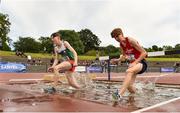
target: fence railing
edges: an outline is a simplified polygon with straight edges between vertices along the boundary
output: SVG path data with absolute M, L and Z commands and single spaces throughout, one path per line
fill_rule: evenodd
M 173 70 L 178 73 L 180 72 L 180 67 L 172 67 L 174 66 L 170 67 L 166 67 L 162 66 L 164 67 L 156 66 L 148 66 L 146 72 L 161 72 L 165 71 L 170 72 Z M 27 65 L 27 72 L 47 72 L 47 69 L 49 65 L 47 64 L 43 65 Z M 111 66 L 110 67 L 110 71 L 113 72 L 119 73 L 120 72 L 125 72 L 127 68 L 127 66 L 118 66 L 120 65 L 114 66 L 115 65 Z M 100 67 L 102 68 L 102 72 L 106 72 L 104 73 L 108 72 L 108 67 L 106 66 L 97 66 L 98 68 Z M 87 66 L 86 67 L 87 69 Z

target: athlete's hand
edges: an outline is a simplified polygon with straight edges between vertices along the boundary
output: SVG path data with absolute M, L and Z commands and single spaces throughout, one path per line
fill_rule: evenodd
M 122 61 L 124 61 L 129 58 L 128 57 L 126 54 L 125 56 L 121 55 L 120 56 L 119 60 Z
M 55 67 L 50 66 L 52 67 L 49 67 L 47 71 L 49 72 L 53 72 L 54 68 Z
M 73 66 L 76 67 L 78 66 L 77 62 L 74 62 Z
M 111 59 L 110 63 L 114 64 L 115 63 L 119 62 L 119 59 Z

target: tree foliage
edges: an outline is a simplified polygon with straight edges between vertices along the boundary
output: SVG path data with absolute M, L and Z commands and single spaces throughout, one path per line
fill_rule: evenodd
M 176 50 L 180 50 L 180 44 L 176 44 L 174 49 Z
M 53 44 L 50 37 L 40 37 L 38 40 L 40 41 L 41 47 L 40 48 L 41 52 L 45 52 L 50 53 L 53 51 Z
M 9 51 L 10 49 L 10 48 L 7 43 L 8 41 L 8 43 L 12 40 L 7 36 L 10 31 L 10 27 L 11 23 L 10 24 L 8 16 L 9 15 L 0 13 L 0 39 L 1 43 L 0 41 L 2 48 L 0 48 L 0 49 Z
M 108 54 L 120 52 L 120 49 L 112 45 L 108 45 L 105 49 L 105 53 Z
M 118 56 L 122 53 L 121 52 L 119 47 L 116 47 L 112 45 L 109 45 L 105 47 L 98 47 L 98 50 L 100 54 L 100 56 L 105 56 L 116 57 L 120 57 Z
M 78 54 L 80 54 L 84 53 L 84 46 L 80 38 L 78 33 L 73 30 L 60 30 L 59 32 L 61 35 L 62 39 L 69 42 L 71 46 L 75 49 Z
M 152 48 L 152 50 L 157 51 L 159 50 L 157 45 L 153 45 Z
M 19 37 L 19 40 L 15 42 L 14 43 L 15 50 L 18 50 L 23 52 L 27 52 L 36 53 L 40 51 L 41 49 L 41 44 L 34 39 L 35 38 L 27 37 Z
M 163 49 L 167 51 L 168 50 L 173 50 L 173 47 L 169 45 L 165 45 L 164 44 Z
M 85 46 L 84 51 L 85 53 L 89 51 L 90 50 L 96 50 L 97 48 L 97 46 L 98 48 L 101 42 L 98 37 L 94 34 L 93 34 L 91 30 L 87 29 L 82 29 L 79 33 L 81 41 L 82 41 L 84 46 Z

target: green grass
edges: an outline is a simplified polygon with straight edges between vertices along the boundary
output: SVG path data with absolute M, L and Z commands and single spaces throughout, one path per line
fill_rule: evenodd
M 175 62 L 180 61 L 180 58 L 147 58 L 148 61 L 159 61 L 157 62 L 169 61 L 170 62 L 171 61 Z
M 15 52 L 3 51 L 0 50 L 0 56 L 14 56 L 15 54 Z
M 96 56 L 78 56 L 79 60 L 95 60 Z
M 52 58 L 51 54 L 43 53 L 45 54 L 41 53 L 25 53 L 26 55 L 30 55 L 34 58 Z M 180 61 L 180 58 L 147 58 L 148 61 L 161 61 L 159 62 L 163 61 L 161 62 L 166 61 Z M 84 56 L 82 55 L 77 57 L 79 58 L 77 59 L 82 60 L 95 60 L 96 56 Z M 0 56 L 15 56 L 15 52 L 4 51 L 0 51 Z
M 30 55 L 34 58 L 51 58 L 51 55 L 49 54 L 35 53 L 25 53 L 26 55 Z M 15 56 L 15 52 L 4 51 L 0 51 L 0 56 Z
M 51 54 L 43 53 L 24 53 L 27 55 L 31 55 L 32 58 L 52 58 L 52 55 Z M 15 56 L 15 52 L 3 51 L 0 50 L 0 56 Z M 95 56 L 78 56 L 78 59 L 81 60 L 93 60 L 97 57 Z

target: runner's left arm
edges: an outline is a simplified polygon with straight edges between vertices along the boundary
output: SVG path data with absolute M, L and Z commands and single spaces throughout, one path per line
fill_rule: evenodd
M 147 53 L 144 48 L 140 46 L 140 45 L 135 39 L 131 38 L 129 38 L 130 40 L 131 45 L 137 50 L 141 52 L 139 53 L 141 53 L 139 58 L 134 61 L 135 64 L 136 62 L 136 64 L 140 62 L 142 60 L 147 56 Z

